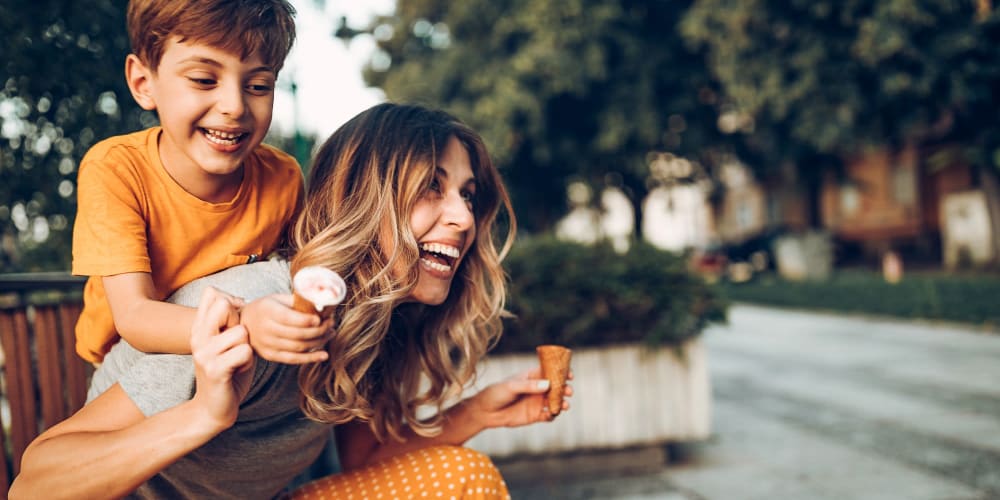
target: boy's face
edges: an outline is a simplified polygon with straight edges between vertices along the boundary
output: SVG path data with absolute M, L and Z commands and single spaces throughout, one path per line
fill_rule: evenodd
M 271 123 L 276 75 L 256 54 L 242 61 L 239 56 L 204 44 L 193 42 L 178 43 L 176 37 L 167 43 L 157 70 L 153 73 L 132 55 L 126 67 L 133 94 L 144 109 L 157 110 L 163 130 L 158 149 L 164 166 L 178 182 L 197 195 L 198 188 L 238 174 L 246 156 L 261 143 Z

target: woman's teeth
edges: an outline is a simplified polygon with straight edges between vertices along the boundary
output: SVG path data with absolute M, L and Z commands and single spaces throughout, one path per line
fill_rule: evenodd
M 457 259 L 461 252 L 459 248 L 452 246 L 439 243 L 425 243 L 420 245 L 421 251 L 431 255 L 425 256 L 420 258 L 421 263 L 431 269 L 443 272 L 452 272 L 452 259 Z
M 450 272 L 453 268 L 449 265 L 441 264 L 425 258 L 421 258 L 420 260 L 422 264 L 432 269 L 443 272 Z
M 459 257 L 461 251 L 457 248 L 452 246 L 436 243 L 425 243 L 420 246 L 420 249 L 424 251 L 434 253 L 453 258 Z

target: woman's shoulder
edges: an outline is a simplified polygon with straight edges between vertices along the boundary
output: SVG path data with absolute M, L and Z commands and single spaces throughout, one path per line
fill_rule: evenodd
M 251 301 L 257 298 L 272 294 L 279 294 L 290 293 L 291 288 L 288 262 L 284 259 L 277 258 L 263 261 L 231 267 L 213 274 L 195 280 L 178 289 L 167 301 L 173 303 L 193 307 L 197 306 L 205 289 L 210 286 L 229 294 Z

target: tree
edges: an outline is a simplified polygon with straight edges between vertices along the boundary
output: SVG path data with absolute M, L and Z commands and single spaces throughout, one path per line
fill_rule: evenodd
M 562 2 L 535 2 L 527 0 L 398 0 L 396 14 L 376 20 L 371 30 L 381 51 L 374 56 L 365 73 L 368 83 L 381 87 L 391 100 L 426 103 L 446 108 L 479 130 L 488 142 L 511 189 L 520 221 L 529 231 L 549 230 L 566 211 L 566 186 L 573 180 L 585 181 L 599 190 L 608 185 L 622 187 L 633 203 L 637 229 L 642 227 L 640 206 L 648 191 L 649 169 L 644 158 L 651 150 L 665 150 L 684 155 L 703 155 L 710 151 L 703 146 L 717 141 L 715 87 L 698 52 L 688 49 L 675 28 L 689 2 L 682 1 L 600 0 L 569 0 Z
M 32 2 L 0 2 L 0 53 L 4 54 L 0 76 L 0 200 L 0 272 L 14 272 L 69 269 L 71 258 L 71 232 L 76 210 L 76 175 L 79 162 L 93 144 L 108 137 L 138 130 L 157 124 L 156 114 L 142 110 L 131 97 L 124 76 L 124 60 L 130 49 L 126 28 L 124 2 L 112 0 L 39 0 Z M 269 135 L 267 141 L 297 155 L 304 166 L 315 139 L 297 134 L 292 139 Z
M 682 21 L 684 37 L 707 52 L 709 64 L 733 110 L 754 126 L 738 132 L 747 148 L 742 153 L 759 172 L 788 161 L 796 164 L 802 178 L 811 179 L 815 190 L 823 167 L 833 166 L 867 146 L 898 148 L 905 144 L 921 145 L 944 141 L 958 144 L 965 157 L 976 164 L 1000 166 L 996 140 L 1000 124 L 996 119 L 1000 58 L 996 10 L 982 1 L 977 22 L 976 3 L 945 0 L 697 0 Z
M 40 0 L 31 2 L 0 2 L 0 53 L 4 54 L 0 76 L 0 118 L 2 122 L 0 133 L 0 272 L 68 269 L 72 222 L 75 211 L 75 181 L 78 162 L 90 146 L 106 137 L 155 123 L 155 117 L 135 106 L 126 86 L 122 68 L 128 48 L 122 2 L 110 0 Z

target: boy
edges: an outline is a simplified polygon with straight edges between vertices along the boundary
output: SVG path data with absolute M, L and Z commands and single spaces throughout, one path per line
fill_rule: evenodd
M 73 274 L 90 276 L 84 291 L 84 308 L 76 327 L 78 355 L 92 362 L 98 363 L 121 335 L 134 347 L 145 352 L 190 353 L 189 334 L 196 310 L 164 302 L 164 298 L 187 282 L 231 266 L 256 260 L 275 250 L 302 201 L 303 179 L 295 159 L 261 143 L 270 125 L 276 77 L 295 38 L 293 8 L 284 0 L 209 1 L 181 0 L 132 0 L 128 7 L 128 29 L 133 52 L 126 58 L 125 71 L 129 89 L 140 107 L 157 112 L 161 125 L 131 134 L 110 138 L 95 145 L 81 161 L 78 182 L 78 209 L 73 238 Z M 327 359 L 322 346 L 326 329 L 317 316 L 292 311 L 290 296 L 269 296 L 247 304 L 240 316 L 251 336 L 251 344 L 263 358 L 286 363 L 307 363 Z

